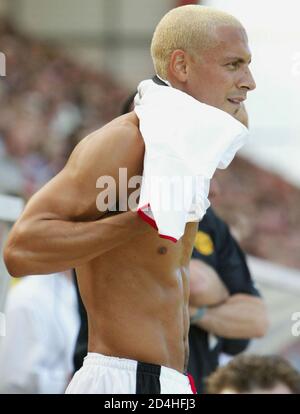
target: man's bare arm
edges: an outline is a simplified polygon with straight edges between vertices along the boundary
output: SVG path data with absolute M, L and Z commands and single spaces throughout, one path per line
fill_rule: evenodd
M 213 268 L 202 261 L 198 259 L 191 259 L 190 264 L 190 299 L 189 301 L 190 305 L 196 307 L 211 306 L 220 304 L 229 298 L 229 294 L 228 290 L 225 285 L 222 281 L 217 273 Z
M 96 132 L 84 140 L 77 146 L 64 169 L 29 201 L 24 212 L 13 228 L 5 248 L 4 257 L 7 268 L 12 276 L 18 277 L 30 274 L 43 274 L 61 271 L 78 266 L 126 242 L 136 235 L 150 231 L 150 226 L 142 221 L 135 212 L 128 212 L 105 218 L 105 212 L 98 211 L 96 204 L 96 199 L 100 192 L 96 187 L 96 182 L 99 177 L 106 175 L 115 178 L 117 190 L 119 168 L 127 168 L 128 177 L 140 173 L 139 169 L 143 159 L 144 151 L 144 144 L 137 132 L 130 126 L 124 125 Z
M 203 317 L 199 320 L 195 322 L 195 325 L 213 334 L 226 338 L 247 339 L 257 337 L 261 337 L 265 335 L 268 328 L 268 320 L 266 307 L 262 299 L 245 294 L 236 294 L 229 297 L 229 299 L 224 303 L 218 306 L 208 307 Z M 196 309 L 190 308 L 191 316 L 192 316 Z

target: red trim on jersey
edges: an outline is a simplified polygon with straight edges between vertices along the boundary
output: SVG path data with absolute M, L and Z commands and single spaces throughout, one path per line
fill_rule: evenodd
M 175 3 L 177 3 L 176 7 L 178 7 L 191 4 L 199 4 L 201 3 L 197 0 L 177 0 L 177 2 Z
M 142 219 L 149 224 L 156 230 L 158 230 L 155 220 L 148 216 L 143 210 L 144 209 L 151 206 L 150 205 L 148 202 L 148 204 L 138 209 L 137 213 L 141 218 Z M 159 234 L 159 237 L 165 239 L 169 240 L 175 243 L 178 241 L 176 238 L 170 236 L 164 235 Z
M 190 384 L 192 391 L 195 394 L 197 394 L 197 392 L 195 384 L 194 379 L 191 374 L 187 374 Z

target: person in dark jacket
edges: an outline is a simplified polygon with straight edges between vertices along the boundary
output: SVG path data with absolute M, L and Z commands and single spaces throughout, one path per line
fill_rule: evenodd
M 235 355 L 245 350 L 251 338 L 264 336 L 267 326 L 267 315 L 266 308 L 257 289 L 254 284 L 245 259 L 245 255 L 231 234 L 227 225 L 215 213 L 210 207 L 199 225 L 190 267 L 191 275 L 190 297 L 191 317 L 191 324 L 189 334 L 190 353 L 188 371 L 193 376 L 198 393 L 204 392 L 204 383 L 206 378 L 218 367 L 220 354 L 225 353 L 231 355 Z

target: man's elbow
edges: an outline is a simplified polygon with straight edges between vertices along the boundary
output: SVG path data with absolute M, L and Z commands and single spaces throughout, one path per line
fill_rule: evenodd
M 5 265 L 10 275 L 15 278 L 21 277 L 26 275 L 25 266 L 25 255 L 24 250 L 22 246 L 20 234 L 16 230 L 10 236 L 4 248 L 3 257 Z
M 3 258 L 4 258 L 4 262 L 8 272 L 12 277 L 16 278 L 20 277 L 25 276 L 25 273 L 21 271 L 21 267 L 19 263 L 20 262 L 17 258 L 18 253 L 14 249 L 7 246 L 4 251 Z

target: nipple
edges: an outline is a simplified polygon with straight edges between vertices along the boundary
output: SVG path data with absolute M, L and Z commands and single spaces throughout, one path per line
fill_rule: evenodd
M 158 251 L 157 249 L 158 254 L 163 255 L 167 253 L 167 248 L 164 246 L 162 246 L 158 248 Z

